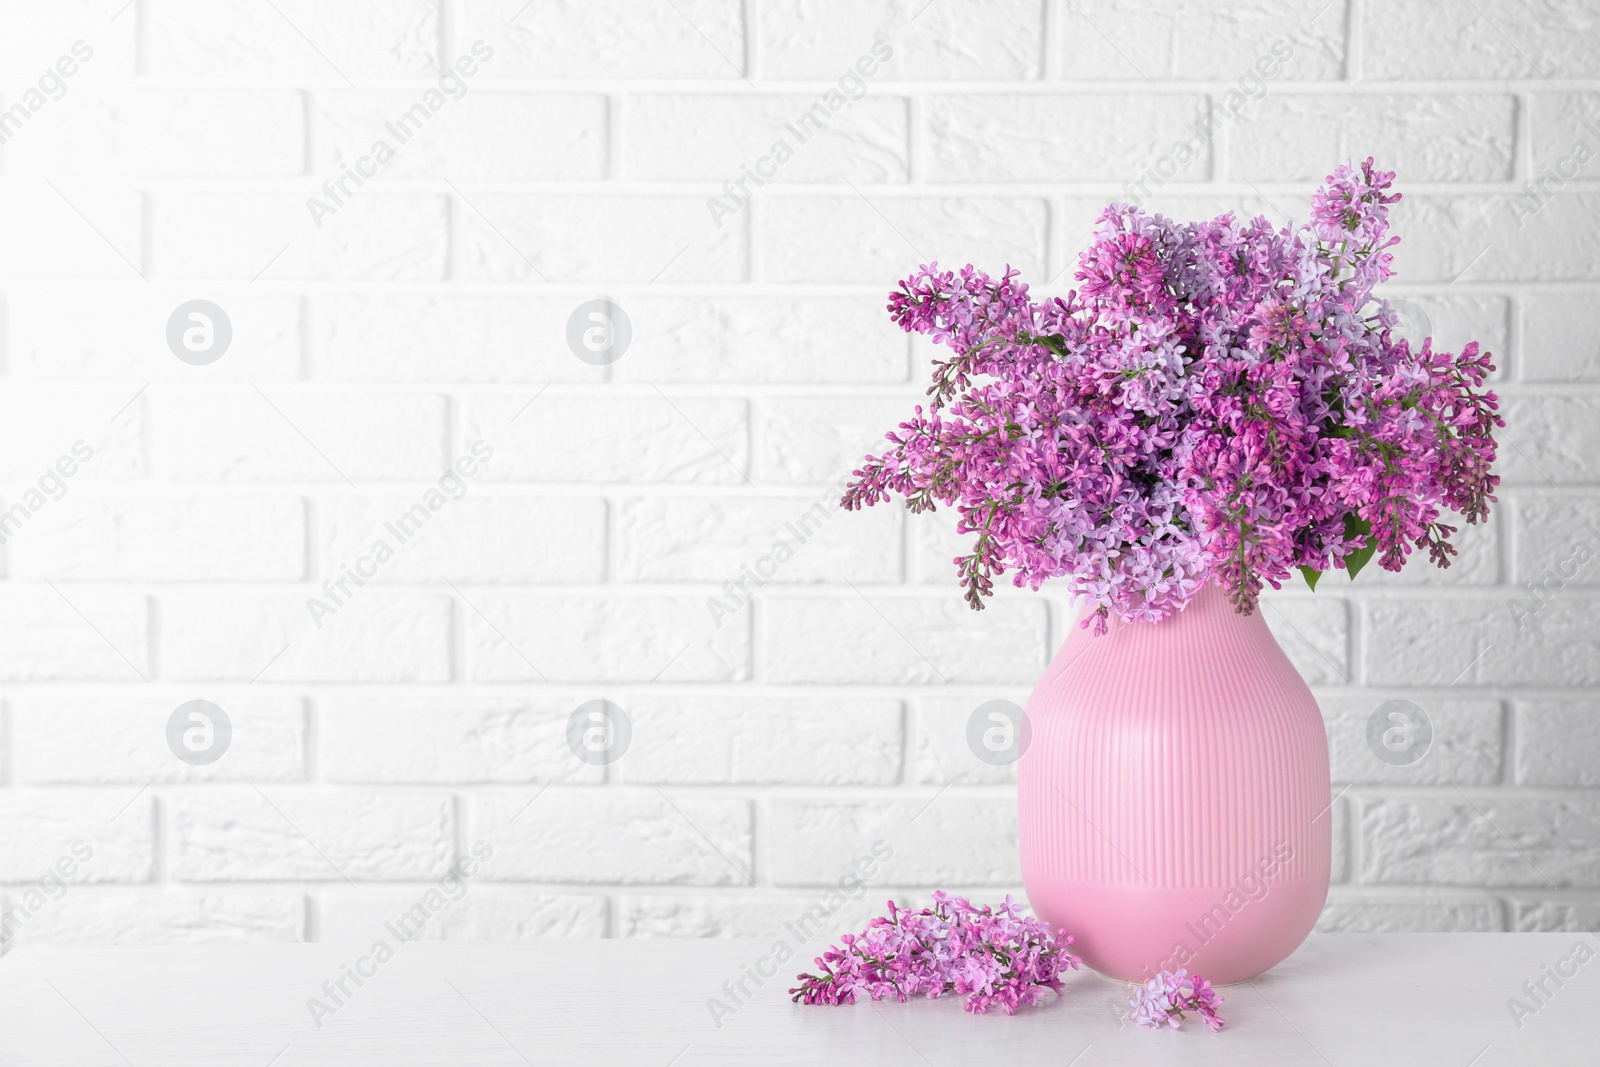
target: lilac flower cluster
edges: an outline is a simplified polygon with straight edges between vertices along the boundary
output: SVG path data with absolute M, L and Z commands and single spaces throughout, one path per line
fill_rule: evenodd
M 1240 613 L 1252 612 L 1264 582 L 1277 587 L 1299 567 L 1309 584 L 1331 567 L 1356 572 L 1376 552 L 1384 569 L 1399 570 L 1415 547 L 1444 567 L 1455 553 L 1441 508 L 1481 522 L 1493 500 L 1497 397 L 1479 389 L 1494 366 L 1474 342 L 1455 355 L 1394 336 L 1395 314 L 1372 290 L 1392 274 L 1388 217 L 1393 175 L 1362 166 L 1341 166 L 1315 195 L 1309 225 L 1275 231 L 1264 218 L 1179 223 L 1125 204 L 1108 206 L 1075 274 L 1080 286 L 1066 297 L 1035 302 L 1010 268 L 997 280 L 968 265 L 958 274 L 927 264 L 889 299 L 895 322 L 950 348 L 950 358 L 936 362 L 929 404 L 888 436 L 893 446 L 858 469 L 841 503 L 852 510 L 899 494 L 913 512 L 954 505 L 960 532 L 977 535 L 971 552 L 955 561 L 967 600 L 980 609 L 995 576 L 1014 569 L 1018 586 L 1060 578 L 1091 603 L 1088 619 L 1157 619 L 1181 608 L 1207 580 L 1219 581 Z
M 823 973 L 798 975 L 799 985 L 789 991 L 795 1001 L 810 1004 L 854 1003 L 859 993 L 875 1001 L 892 995 L 902 1002 L 916 995 L 936 998 L 949 993 L 969 995 L 964 1009 L 981 1015 L 998 1006 L 1010 1016 L 1021 1006 L 1036 1003 L 1042 987 L 1061 992 L 1060 973 L 1078 967 L 1081 960 L 1067 951 L 1075 939 L 1064 931 L 1054 933 L 1041 920 L 1020 914 L 1009 894 L 998 908 L 978 907 L 966 900 L 936 890 L 930 907 L 910 912 L 888 901 L 888 915 L 874 918 L 860 935 L 845 935 L 815 961 Z
M 1130 1001 L 1129 1019 L 1141 1025 L 1157 1029 L 1163 1026 L 1179 1028 L 1187 1012 L 1197 1013 L 1215 1033 L 1226 1025 L 1215 1009 L 1222 998 L 1214 991 L 1207 980 L 1198 976 L 1191 977 L 1181 968 L 1175 973 L 1164 970 L 1137 989 Z

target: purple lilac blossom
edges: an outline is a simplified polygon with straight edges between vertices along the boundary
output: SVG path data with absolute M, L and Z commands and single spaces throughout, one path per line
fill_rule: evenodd
M 854 1003 L 859 993 L 875 1001 L 892 996 L 903 1002 L 916 995 L 935 998 L 951 993 L 966 995 L 965 1010 L 981 1015 L 996 1006 L 1010 1016 L 1021 1006 L 1037 1003 L 1042 988 L 1061 993 L 1060 973 L 1079 967 L 1081 960 L 1067 951 L 1075 939 L 1064 931 L 1053 932 L 1043 921 L 1019 913 L 1010 894 L 998 908 L 978 907 L 963 898 L 935 891 L 929 909 L 905 910 L 888 901 L 888 915 L 874 918 L 860 935 L 847 934 L 814 961 L 822 973 L 798 975 L 799 985 L 789 990 L 794 1001 L 812 1004 Z
M 1486 519 L 1496 485 L 1494 427 L 1503 426 L 1495 393 L 1478 391 L 1494 364 L 1475 342 L 1453 355 L 1394 336 L 1395 314 L 1372 290 L 1392 275 L 1388 217 L 1393 173 L 1376 171 L 1370 158 L 1358 167 L 1343 164 L 1314 195 L 1309 225 L 1275 231 L 1263 217 L 1242 223 L 1231 214 L 1185 224 L 1126 205 L 1110 204 L 1078 265 L 1076 291 L 1035 303 L 1009 266 L 998 280 L 969 265 L 957 274 L 926 264 L 889 299 L 896 323 L 950 348 L 950 358 L 936 362 L 928 405 L 888 436 L 891 450 L 866 460 L 840 503 L 851 510 L 899 495 L 913 512 L 954 505 L 960 533 L 977 535 L 971 552 L 954 560 L 968 603 L 981 609 L 996 576 L 1012 570 L 1018 587 L 1057 578 L 1090 603 L 1083 622 L 1104 633 L 1107 618 L 1156 620 L 1182 608 L 1207 580 L 1219 581 L 1240 613 L 1252 612 L 1265 582 L 1276 588 L 1299 567 L 1310 581 L 1331 567 L 1355 572 L 1374 551 L 1384 569 L 1399 570 L 1415 548 L 1444 568 L 1456 552 L 1440 510 L 1448 507 L 1473 524 Z
M 1129 1003 L 1128 1017 L 1138 1024 L 1157 1029 L 1166 1026 L 1177 1030 L 1189 1011 L 1198 1014 L 1214 1033 L 1226 1025 L 1215 1009 L 1222 998 L 1215 992 L 1207 980 L 1199 976 L 1189 976 L 1182 968 L 1175 973 L 1164 970 L 1136 989 Z

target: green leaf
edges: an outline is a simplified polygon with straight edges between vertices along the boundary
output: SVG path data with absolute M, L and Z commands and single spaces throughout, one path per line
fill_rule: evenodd
M 1314 592 L 1317 582 L 1320 578 L 1322 572 L 1311 567 L 1302 565 L 1298 567 L 1308 587 Z
M 1371 534 L 1371 524 L 1353 512 L 1345 515 L 1345 538 L 1350 539 L 1360 536 L 1366 539 L 1364 545 L 1343 558 L 1352 581 L 1373 555 L 1376 547 Z
M 1064 357 L 1068 354 L 1065 344 L 1064 338 L 1059 335 L 1043 335 L 1036 338 L 1037 343 L 1046 348 L 1058 357 Z
M 1351 553 L 1345 557 L 1346 567 L 1353 581 L 1357 575 L 1364 567 L 1375 552 L 1375 545 L 1369 543 L 1368 545 Z

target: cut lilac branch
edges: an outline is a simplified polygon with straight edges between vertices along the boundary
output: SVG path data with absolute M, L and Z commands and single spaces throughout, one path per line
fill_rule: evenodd
M 999 907 L 975 906 L 964 898 L 935 891 L 930 907 L 909 912 L 888 901 L 888 915 L 872 919 L 860 935 L 845 934 L 815 961 L 821 973 L 798 975 L 799 985 L 789 990 L 794 1001 L 812 1004 L 854 1003 L 860 994 L 874 1001 L 892 996 L 903 1002 L 916 995 L 936 998 L 952 993 L 967 995 L 965 1010 L 981 1015 L 996 1006 L 1010 1016 L 1021 1006 L 1036 1004 L 1043 988 L 1061 993 L 1060 973 L 1079 967 L 1081 960 L 1067 951 L 1075 938 L 1019 911 L 1009 894 Z
M 1129 1001 L 1129 1018 L 1138 1024 L 1156 1029 L 1166 1026 L 1177 1030 L 1190 1012 L 1198 1014 L 1213 1032 L 1219 1032 L 1225 1024 L 1215 1008 L 1222 1000 L 1207 980 L 1199 976 L 1190 976 L 1181 968 L 1176 973 L 1164 970 L 1136 989 Z

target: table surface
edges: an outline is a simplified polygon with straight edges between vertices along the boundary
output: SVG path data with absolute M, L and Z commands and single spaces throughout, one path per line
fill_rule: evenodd
M 1313 936 L 1292 958 L 1254 982 L 1222 989 L 1227 1029 L 1145 1030 L 1121 1018 L 1129 988 L 1084 970 L 1068 976 L 1065 992 L 1013 1017 L 968 1015 L 957 998 L 830 1007 L 792 1005 L 784 992 L 806 960 L 789 959 L 736 1007 L 723 983 L 770 968 L 771 941 L 397 942 L 392 958 L 378 961 L 369 946 L 333 944 L 22 948 L 0 959 L 0 1064 L 115 1067 L 374 1065 L 626 1064 L 635 1067 L 692 1067 L 709 1064 L 1033 1065 L 1092 1067 L 1099 1064 L 1443 1065 L 1600 1064 L 1600 963 L 1593 934 L 1337 934 Z M 350 996 L 323 990 L 348 969 L 371 975 L 344 985 Z M 715 995 L 729 1011 L 714 1020 L 710 1001 Z M 331 1009 L 313 1020 L 311 997 Z M 1513 997 L 1531 1009 L 1513 1018 Z

